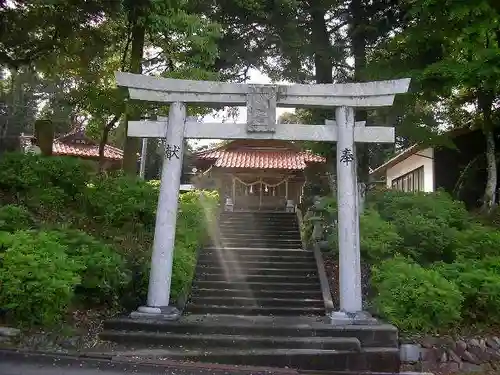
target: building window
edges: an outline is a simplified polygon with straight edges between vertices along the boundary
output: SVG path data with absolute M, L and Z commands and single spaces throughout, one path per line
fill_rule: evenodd
M 398 190 L 406 192 L 419 191 L 424 191 L 424 167 L 422 166 L 404 175 L 392 180 L 392 188 Z

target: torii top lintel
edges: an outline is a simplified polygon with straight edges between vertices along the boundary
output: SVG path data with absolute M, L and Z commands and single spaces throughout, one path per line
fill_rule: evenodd
M 355 107 L 371 107 L 392 106 L 395 95 L 408 92 L 410 82 L 409 78 L 395 80 L 379 81 L 360 83 L 332 84 L 263 85 L 232 83 L 209 81 L 199 81 L 162 78 L 122 72 L 116 72 L 116 78 L 118 86 L 127 87 L 131 99 L 146 101 L 168 103 L 179 102 L 211 105 L 251 105 L 252 100 L 258 100 L 274 101 L 275 106 L 284 107 L 338 107 L 342 106 Z

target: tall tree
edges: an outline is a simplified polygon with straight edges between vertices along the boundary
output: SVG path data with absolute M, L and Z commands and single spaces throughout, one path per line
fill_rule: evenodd
M 455 121 L 454 126 L 474 124 L 482 129 L 486 142 L 487 178 L 483 201 L 483 210 L 488 211 L 496 205 L 497 175 L 497 165 L 495 148 L 494 129 L 497 124 L 494 117 L 494 113 L 498 106 L 500 87 L 500 12 L 500 5 L 495 0 L 482 0 L 478 2 L 451 0 L 444 1 L 434 0 L 416 0 L 406 2 L 412 9 L 407 15 L 407 23 L 383 49 L 384 57 L 380 63 L 389 66 L 397 60 L 400 73 L 412 75 L 415 79 L 415 85 L 422 93 L 422 97 L 426 102 L 455 107 L 471 106 L 474 111 L 461 111 L 462 116 L 443 117 L 445 121 Z M 458 111 L 447 111 L 451 116 Z
M 116 8 L 117 2 L 106 2 L 98 0 L 76 0 L 72 1 L 60 0 L 47 1 L 43 0 L 10 0 L 0 2 L 0 65 L 16 70 L 24 66 L 30 65 L 51 56 L 63 53 L 64 47 L 83 31 L 93 27 L 103 20 L 103 15 Z

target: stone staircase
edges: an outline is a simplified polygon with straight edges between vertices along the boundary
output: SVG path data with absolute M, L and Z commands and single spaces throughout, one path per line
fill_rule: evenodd
M 235 212 L 221 214 L 218 233 L 214 234 L 210 245 L 200 252 L 191 296 L 182 319 L 173 322 L 130 319 L 126 317 L 106 321 L 100 338 L 139 348 L 147 348 L 157 360 L 162 359 L 238 365 L 292 368 L 303 370 L 324 371 L 335 374 L 396 373 L 399 369 L 398 333 L 391 325 L 359 325 L 335 326 L 329 323 L 326 316 L 316 264 L 313 252 L 302 248 L 296 215 L 291 213 Z
M 193 285 L 191 302 L 187 307 L 187 313 L 200 314 L 263 315 L 281 316 L 286 315 L 313 315 L 324 314 L 324 306 L 313 251 L 303 250 L 296 215 L 284 213 L 221 213 L 218 237 L 211 240 L 213 245 L 203 250 L 199 258 Z

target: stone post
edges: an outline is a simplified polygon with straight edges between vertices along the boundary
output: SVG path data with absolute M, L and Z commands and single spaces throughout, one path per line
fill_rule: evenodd
M 347 107 L 337 107 L 336 112 L 337 136 L 337 168 L 338 184 L 337 188 L 338 200 L 338 227 L 339 249 L 339 270 L 340 304 L 341 311 L 347 313 L 359 313 L 362 309 L 361 278 L 359 234 L 358 191 L 356 173 L 356 160 L 354 138 L 354 109 Z
M 145 177 L 145 173 L 147 157 L 147 150 L 148 140 L 147 138 L 143 138 L 142 141 L 141 158 L 140 165 L 140 169 L 139 174 L 142 179 L 146 178 Z
M 51 156 L 52 152 L 54 137 L 54 127 L 52 121 L 48 120 L 35 120 L 35 136 L 37 140 L 38 146 L 40 148 L 42 155 L 47 156 Z
M 176 102 L 171 104 L 166 133 L 166 138 L 158 204 L 157 209 L 155 231 L 148 292 L 147 306 L 139 307 L 138 312 L 132 313 L 133 316 L 161 316 L 166 319 L 176 319 L 179 314 L 178 310 L 169 305 L 173 257 L 180 183 L 184 143 L 184 132 L 186 116 L 186 108 L 184 103 Z

